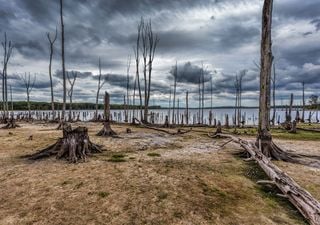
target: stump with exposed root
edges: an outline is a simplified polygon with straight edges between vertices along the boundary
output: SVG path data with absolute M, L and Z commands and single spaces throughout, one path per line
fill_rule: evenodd
M 87 159 L 87 157 L 95 153 L 101 153 L 102 151 L 100 147 L 90 141 L 88 133 L 88 129 L 85 127 L 78 127 L 73 130 L 70 125 L 63 128 L 63 137 L 59 139 L 56 143 L 34 154 L 26 156 L 30 159 L 35 160 L 40 159 L 52 156 L 56 156 L 57 159 L 65 159 L 72 163 L 75 163 L 81 161 L 85 162 Z

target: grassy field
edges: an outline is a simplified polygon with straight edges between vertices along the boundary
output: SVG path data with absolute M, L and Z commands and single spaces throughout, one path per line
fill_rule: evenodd
M 241 148 L 231 143 L 221 148 L 220 146 L 225 140 L 212 140 L 203 132 L 191 132 L 181 136 L 173 136 L 132 126 L 133 134 L 125 134 L 126 126 L 113 125 L 121 138 L 107 138 L 94 136 L 102 125 L 89 123 L 88 126 L 92 142 L 103 145 L 105 150 L 102 154 L 92 156 L 87 163 L 70 164 L 64 161 L 58 161 L 54 158 L 33 162 L 19 157 L 35 152 L 55 142 L 62 132 L 54 129 L 55 125 L 22 124 L 22 128 L 11 130 L 0 130 L 0 224 L 58 224 L 129 224 L 239 224 L 269 224 L 307 224 L 288 201 L 276 196 L 277 190 L 273 188 L 257 185 L 256 180 L 266 179 L 265 175 L 256 164 L 244 162 L 240 155 Z M 320 154 L 319 137 L 308 132 L 295 135 L 274 130 L 273 133 L 279 144 L 293 151 L 316 154 Z M 302 186 L 318 199 L 320 199 L 320 170 L 303 166 L 280 162 L 275 163 L 289 174 Z M 243 131 L 248 139 L 255 137 L 248 131 Z M 208 128 L 195 128 L 194 130 L 209 131 Z M 27 140 L 32 133 L 33 141 Z

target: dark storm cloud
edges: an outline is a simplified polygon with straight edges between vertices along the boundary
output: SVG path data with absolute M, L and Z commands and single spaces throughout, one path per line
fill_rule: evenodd
M 78 74 L 77 75 L 77 78 L 82 79 L 88 78 L 93 76 L 92 73 L 93 72 L 88 72 L 72 71 L 66 71 L 66 75 L 68 72 L 69 74 L 74 73 Z M 62 79 L 63 75 L 62 74 L 62 70 L 57 70 L 53 75 L 53 76 L 58 78 L 61 79 Z
M 177 82 L 181 83 L 185 83 L 198 84 L 199 82 L 199 80 L 203 72 L 203 82 L 207 82 L 211 80 L 211 71 L 205 70 L 207 69 L 196 65 L 192 65 L 191 62 L 188 62 L 182 65 L 178 65 L 177 74 Z M 168 79 L 173 80 L 173 77 L 175 73 L 175 66 L 173 66 L 169 72 L 171 75 L 167 77 Z

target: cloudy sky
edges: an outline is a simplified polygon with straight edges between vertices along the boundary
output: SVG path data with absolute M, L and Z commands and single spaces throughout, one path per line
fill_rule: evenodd
M 258 83 L 258 71 L 254 62 L 259 63 L 259 52 L 261 21 L 262 0 L 113 0 L 65 0 L 64 7 L 66 50 L 66 70 L 78 71 L 79 75 L 74 88 L 74 102 L 94 102 L 97 84 L 98 58 L 101 57 L 102 65 L 102 72 L 108 80 L 103 89 L 111 93 L 113 103 L 120 103 L 125 92 L 126 69 L 128 56 L 134 57 L 133 48 L 137 34 L 137 26 L 141 17 L 152 20 L 153 30 L 161 38 L 154 58 L 151 104 L 167 105 L 172 84 L 172 68 L 178 61 L 178 94 L 183 106 L 186 89 L 190 92 L 191 104 L 196 104 L 199 72 L 203 64 L 205 69 L 206 93 L 206 105 L 210 106 L 210 79 L 213 78 L 214 106 L 234 105 L 234 83 L 235 75 L 244 69 L 248 71 L 243 81 L 244 95 L 244 105 L 252 106 L 257 105 Z M 319 94 L 320 82 L 320 0 L 274 0 L 273 35 L 273 49 L 275 57 L 277 80 L 277 102 L 285 104 L 290 94 L 294 92 L 297 104 L 301 103 L 301 81 L 306 83 L 306 95 Z M 48 68 L 49 58 L 49 47 L 46 32 L 53 33 L 57 27 L 60 36 L 59 0 L 0 0 L 0 39 L 3 40 L 4 31 L 16 46 L 8 68 L 9 82 L 13 89 L 13 100 L 24 100 L 25 96 L 22 82 L 18 78 L 26 72 L 37 76 L 35 87 L 31 95 L 31 100 L 50 101 Z M 60 37 L 59 35 L 55 47 L 53 67 L 56 99 L 60 101 L 62 92 L 61 77 Z M 132 83 L 135 72 L 133 59 L 130 72 Z

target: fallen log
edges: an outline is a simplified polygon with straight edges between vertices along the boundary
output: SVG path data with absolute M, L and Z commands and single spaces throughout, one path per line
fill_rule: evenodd
M 265 156 L 262 151 L 257 148 L 254 143 L 246 141 L 231 135 L 223 134 L 218 134 L 215 136 L 218 136 L 232 139 L 236 143 L 240 144 L 241 147 L 245 149 L 258 164 L 276 186 L 280 189 L 283 194 L 299 211 L 306 219 L 311 225 L 320 225 L 320 203 L 308 192 L 302 188 L 291 178 L 284 172 L 278 167 L 272 163 L 270 159 Z
M 191 129 L 190 129 L 186 131 L 184 131 L 180 129 L 177 130 L 177 132 L 171 132 L 167 130 L 155 127 L 150 126 L 142 123 L 142 122 L 135 118 L 133 119 L 138 122 L 138 124 L 144 128 L 150 129 L 165 133 L 172 135 L 178 135 L 187 133 L 193 130 Z

